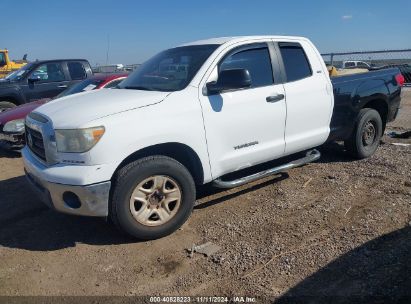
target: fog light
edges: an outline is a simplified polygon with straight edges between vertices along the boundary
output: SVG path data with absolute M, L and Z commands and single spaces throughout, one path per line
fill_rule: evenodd
M 79 198 L 75 193 L 71 192 L 64 192 L 63 195 L 63 200 L 68 207 L 75 209 L 77 209 L 81 207 L 81 202 Z

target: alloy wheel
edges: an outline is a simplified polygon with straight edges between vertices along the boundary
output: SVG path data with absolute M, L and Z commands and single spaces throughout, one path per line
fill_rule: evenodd
M 180 207 L 182 198 L 182 191 L 176 181 L 170 177 L 161 175 L 156 175 L 145 179 L 137 185 L 138 186 L 134 189 L 130 198 L 130 211 L 134 219 L 141 224 L 148 226 L 157 226 L 165 224 L 175 216 Z

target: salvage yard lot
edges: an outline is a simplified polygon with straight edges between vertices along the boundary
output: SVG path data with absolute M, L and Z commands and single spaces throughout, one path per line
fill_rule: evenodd
M 0 153 L 0 295 L 211 295 L 276 297 L 292 295 L 378 295 L 394 297 L 411 296 L 411 174 L 411 146 L 398 146 L 391 143 L 411 143 L 411 139 L 395 139 L 384 136 L 383 143 L 374 156 L 366 160 L 354 161 L 345 155 L 342 148 L 337 144 L 322 148 L 322 158 L 316 163 L 292 170 L 287 174 L 267 178 L 229 191 L 219 191 L 205 187 L 200 190 L 199 198 L 192 216 L 180 230 L 168 237 L 150 242 L 137 242 L 121 234 L 101 219 L 76 217 L 57 213 L 44 206 L 29 189 L 23 174 L 22 159 L 16 154 Z M 411 91 L 404 91 L 401 115 L 388 129 L 402 131 L 411 129 Z M 220 251 L 210 258 L 197 254 L 190 258 L 185 249 L 209 241 L 221 246 Z

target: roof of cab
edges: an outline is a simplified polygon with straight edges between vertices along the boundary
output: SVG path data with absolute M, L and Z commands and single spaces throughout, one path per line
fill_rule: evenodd
M 87 62 L 88 64 L 88 60 L 84 59 L 50 59 L 46 60 L 37 60 L 29 62 L 30 63 L 39 64 L 43 64 L 51 62 L 62 61 L 60 62 L 68 61 L 66 62 L 76 61 Z
M 261 36 L 255 35 L 257 36 L 243 36 L 225 37 L 209 38 L 211 39 L 200 40 L 183 44 L 182 46 L 195 45 L 216 44 L 222 45 L 223 44 L 229 42 L 238 42 L 250 40 L 267 39 L 273 39 L 302 40 L 306 40 L 308 39 L 304 37 L 294 36 L 283 36 L 271 35 Z

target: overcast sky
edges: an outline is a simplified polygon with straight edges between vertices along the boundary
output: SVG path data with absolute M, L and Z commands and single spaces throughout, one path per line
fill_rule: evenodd
M 27 52 L 29 60 L 59 58 L 86 58 L 93 64 L 105 65 L 109 38 L 109 54 L 108 63 L 114 64 L 119 63 L 127 64 L 140 63 L 162 49 L 175 46 L 190 41 L 219 36 L 274 34 L 308 36 L 317 46 L 321 52 L 407 48 L 411 48 L 411 0 L 385 1 L 371 0 L 355 1 L 349 0 L 287 1 L 231 0 L 183 1 L 173 0 L 146 1 L 118 0 L 0 0 L 2 8 L 2 16 L 0 38 L 0 48 L 8 48 L 13 59 L 19 59 Z

